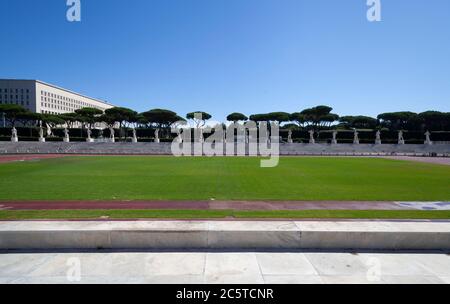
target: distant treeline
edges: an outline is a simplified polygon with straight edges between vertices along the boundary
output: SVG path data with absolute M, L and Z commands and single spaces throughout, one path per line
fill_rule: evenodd
M 19 130 L 19 135 L 33 138 L 37 136 L 35 129 L 39 126 L 48 126 L 52 129 L 60 129 L 66 127 L 70 129 L 80 129 L 72 131 L 70 136 L 84 138 L 87 129 L 95 130 L 93 136 L 97 136 L 95 129 L 103 128 L 106 136 L 109 128 L 116 128 L 120 137 L 126 137 L 130 127 L 138 129 L 138 136 L 145 138 L 151 138 L 155 129 L 161 130 L 163 137 L 171 138 L 170 127 L 186 124 L 190 120 L 195 127 L 204 127 L 213 115 L 203 111 L 195 111 L 187 114 L 183 117 L 172 111 L 164 109 L 154 109 L 146 112 L 140 113 L 127 108 L 117 107 L 103 111 L 92 108 L 85 108 L 77 110 L 73 113 L 68 113 L 56 115 L 33 113 L 18 105 L 6 104 L 0 104 L 0 113 L 8 127 L 17 126 L 28 128 L 27 130 Z M 304 135 L 311 129 L 317 131 L 318 136 L 328 130 L 339 130 L 343 131 L 356 129 L 361 132 L 364 140 L 364 133 L 370 134 L 378 130 L 382 131 L 390 138 L 395 139 L 398 131 L 405 131 L 406 137 L 410 136 L 416 140 L 423 140 L 424 131 L 437 132 L 450 131 L 450 113 L 434 111 L 429 111 L 421 113 L 405 112 L 383 113 L 376 117 L 360 116 L 343 116 L 333 113 L 333 108 L 328 106 L 318 106 L 293 113 L 277 112 L 262 114 L 255 114 L 248 116 L 241 113 L 232 113 L 226 118 L 230 122 L 240 123 L 250 120 L 257 122 L 275 122 L 279 124 L 282 130 L 293 130 L 293 138 L 301 139 L 310 137 Z M 6 136 L 4 130 L 1 135 Z

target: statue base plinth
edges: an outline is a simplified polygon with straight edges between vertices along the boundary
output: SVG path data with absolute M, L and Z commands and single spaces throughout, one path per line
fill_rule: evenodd
M 332 145 L 337 145 L 338 144 L 337 140 L 332 140 Z
M 359 141 L 356 141 L 352 144 L 357 145 L 361 144 L 360 143 Z
M 137 143 L 138 142 L 137 138 L 133 138 L 132 141 L 132 143 Z
M 95 142 L 93 141 L 95 140 L 91 138 L 87 138 L 86 141 L 86 142 L 91 143 Z
M 398 145 L 405 145 L 405 142 L 404 141 L 400 141 L 399 140 Z
M 19 141 L 18 138 L 11 138 L 11 142 L 17 143 Z
M 155 139 L 154 142 L 156 143 L 160 143 L 160 139 Z
M 46 142 L 45 138 L 39 138 L 39 142 L 44 143 Z
M 433 142 L 431 141 L 425 141 L 424 144 L 427 145 L 433 145 Z
M 63 142 L 68 143 L 70 142 L 70 139 L 69 138 L 65 138 L 64 137 Z
M 380 139 L 378 142 L 378 139 L 375 143 L 375 145 L 381 145 L 382 143 Z

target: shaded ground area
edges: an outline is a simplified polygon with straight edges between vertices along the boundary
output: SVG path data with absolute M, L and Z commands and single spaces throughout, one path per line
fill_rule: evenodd
M 266 283 L 271 284 L 360 284 L 364 283 L 383 284 L 423 284 L 450 283 L 450 256 L 443 254 L 344 253 L 300 252 L 137 252 L 81 252 L 79 253 L 18 253 L 0 254 L 0 283 L 33 283 L 46 284 L 50 283 L 113 284 L 133 283 L 152 284 L 201 284 L 205 283 L 252 284 Z M 79 276 L 70 275 L 75 261 L 80 267 Z
M 319 201 L 315 202 L 311 201 L 281 201 L 277 202 L 261 201 L 63 201 L 59 202 L 51 201 L 25 201 L 21 202 L 0 202 L 0 210 L 98 210 L 102 209 L 113 210 L 195 210 L 409 210 L 416 209 L 413 202 L 411 205 L 403 205 L 393 202 L 379 202 L 357 201 L 348 202 L 336 201 Z

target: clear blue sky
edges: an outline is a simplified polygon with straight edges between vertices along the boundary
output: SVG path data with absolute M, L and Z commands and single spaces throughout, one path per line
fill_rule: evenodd
M 210 112 L 216 120 L 223 120 L 227 114 L 237 111 L 247 114 L 274 111 L 295 112 L 311 106 L 326 104 L 333 106 L 338 114 L 362 114 L 374 116 L 381 112 L 408 110 L 419 112 L 430 109 L 450 112 L 450 0 L 382 0 L 382 23 L 369 23 L 366 18 L 367 0 L 82 0 L 82 23 L 70 23 L 66 21 L 66 0 L 1 0 L 0 78 L 39 79 L 140 111 L 156 108 L 166 108 L 174 110 L 183 116 L 189 111 L 202 110 Z

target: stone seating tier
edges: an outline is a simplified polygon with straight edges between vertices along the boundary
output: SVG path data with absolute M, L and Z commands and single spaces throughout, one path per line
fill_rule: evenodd
M 33 142 L 0 142 L 0 154 L 74 154 L 99 155 L 103 154 L 110 155 L 171 155 L 171 143 L 91 143 L 81 142 L 63 143 L 49 142 L 45 143 Z M 280 144 L 280 155 L 289 156 L 303 155 L 358 156 L 374 156 L 391 155 L 414 156 L 450 156 L 450 144 L 434 145 L 380 145 L 362 144 L 358 145 L 346 144 L 331 145 L 329 144 Z M 248 146 L 246 149 L 248 153 Z

